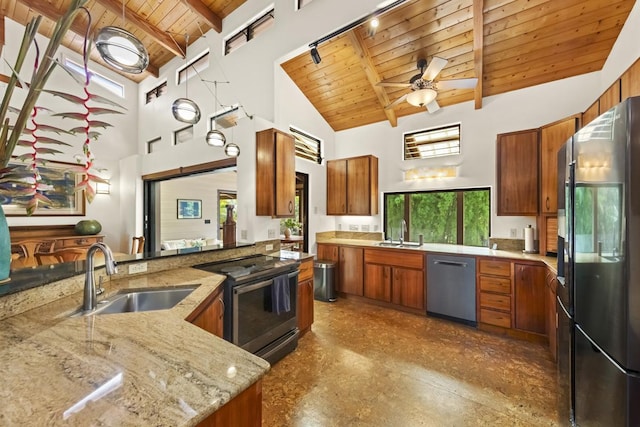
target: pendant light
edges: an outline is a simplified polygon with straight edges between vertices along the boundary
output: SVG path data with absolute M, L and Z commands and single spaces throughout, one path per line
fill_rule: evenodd
M 182 122 L 190 124 L 195 124 L 200 120 L 201 114 L 199 107 L 196 103 L 188 98 L 188 58 L 187 54 L 189 38 L 188 34 L 185 34 L 186 45 L 185 48 L 185 97 L 176 99 L 172 105 L 172 112 L 175 119 Z
M 224 148 L 225 154 L 229 157 L 238 157 L 240 154 L 240 149 L 238 145 L 232 142 L 226 144 Z M 232 129 L 232 141 L 233 139 L 233 127 Z
M 226 136 L 222 132 L 217 129 L 217 122 L 216 102 L 218 101 L 217 94 L 217 81 L 214 81 L 214 128 L 209 131 L 206 136 L 206 143 L 210 146 L 217 147 L 221 147 L 225 146 L 226 140 Z
M 116 69 L 127 73 L 138 74 L 143 72 L 149 64 L 149 57 L 146 49 L 139 39 L 138 39 L 131 33 L 119 27 L 111 26 L 107 26 L 102 28 L 95 37 L 95 44 L 98 51 L 103 60 L 110 66 Z M 123 27 L 125 20 L 125 4 L 123 0 L 122 4 L 123 10 Z

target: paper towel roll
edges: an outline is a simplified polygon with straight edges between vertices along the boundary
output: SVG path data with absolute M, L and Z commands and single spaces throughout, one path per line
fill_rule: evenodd
M 525 247 L 524 251 L 530 253 L 534 252 L 534 229 L 529 225 L 524 229 L 524 233 Z

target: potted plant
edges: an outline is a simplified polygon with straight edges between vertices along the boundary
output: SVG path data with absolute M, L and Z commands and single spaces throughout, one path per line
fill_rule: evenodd
M 96 115 L 122 112 L 99 106 L 106 104 L 112 107 L 121 107 L 106 98 L 91 93 L 89 85 L 91 76 L 87 66 L 90 49 L 88 35 L 91 19 L 88 11 L 84 6 L 88 0 L 71 0 L 66 12 L 57 22 L 45 51 L 41 51 L 35 38 L 42 18 L 38 16 L 28 23 L 0 105 L 0 195 L 20 197 L 28 215 L 32 214 L 37 208 L 51 203 L 44 193 L 50 188 L 41 182 L 38 167 L 44 165 L 47 160 L 44 156 L 62 153 L 60 148 L 74 144 L 61 140 L 61 136 L 78 135 L 83 154 L 73 171 L 82 174 L 83 178 L 75 190 L 83 191 L 88 202 L 92 202 L 95 192 L 92 183 L 106 182 L 94 172 L 91 144 L 100 134 L 95 128 L 107 128 L 110 124 L 96 119 Z M 84 75 L 78 74 L 55 59 L 56 53 L 65 35 L 79 12 L 86 12 L 89 18 L 84 44 Z M 42 93 L 63 99 L 73 105 L 72 111 L 50 114 L 74 121 L 71 129 L 65 129 L 47 124 L 43 118 L 49 110 L 36 104 Z M 0 283 L 9 279 L 11 256 L 11 245 L 8 226 L 4 212 L 0 204 Z M 54 71 L 58 67 L 69 73 L 78 84 L 78 95 L 45 89 L 45 85 Z M 26 82 L 19 77 L 30 48 L 34 49 L 36 54 L 30 81 Z M 17 87 L 26 92 L 22 102 L 17 101 L 14 94 Z M 28 167 L 18 169 L 9 162 L 24 162 Z M 17 147 L 21 147 L 21 154 L 14 153 Z
M 292 232 L 299 232 L 301 225 L 301 223 L 294 218 L 287 218 L 282 220 L 281 221 L 281 228 L 283 231 L 284 236 L 288 238 L 289 237 L 291 236 Z

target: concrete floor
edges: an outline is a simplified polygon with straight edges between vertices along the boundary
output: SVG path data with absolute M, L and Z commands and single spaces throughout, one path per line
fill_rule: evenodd
M 546 426 L 557 425 L 555 366 L 545 346 L 485 333 L 457 323 L 399 312 L 351 300 L 340 299 L 335 303 L 315 302 L 315 322 L 311 331 L 301 339 L 297 349 L 275 365 L 263 380 L 263 426 Z

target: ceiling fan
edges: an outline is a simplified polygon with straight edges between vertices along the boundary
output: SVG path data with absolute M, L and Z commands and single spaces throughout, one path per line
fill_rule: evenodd
M 417 62 L 417 67 L 421 72 L 413 76 L 408 83 L 386 81 L 382 81 L 377 84 L 378 86 L 397 87 L 408 87 L 413 91 L 404 95 L 385 107 L 386 110 L 406 100 L 411 105 L 422 107 L 426 107 L 430 114 L 440 109 L 436 99 L 438 89 L 444 90 L 455 89 L 474 89 L 477 83 L 477 78 L 453 79 L 447 80 L 433 81 L 449 61 L 439 57 L 434 57 L 428 65 L 426 59 L 419 59 Z

